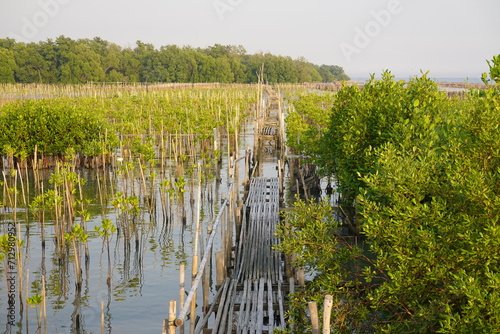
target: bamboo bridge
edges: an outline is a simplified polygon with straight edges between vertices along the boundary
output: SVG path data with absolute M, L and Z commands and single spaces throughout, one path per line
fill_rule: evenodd
M 288 293 L 294 290 L 294 281 L 284 255 L 274 250 L 279 241 L 275 234 L 275 230 L 280 219 L 279 212 L 281 207 L 283 191 L 284 121 L 280 95 L 266 86 L 261 101 L 254 111 L 254 144 L 253 151 L 248 150 L 244 157 L 234 160 L 234 167 L 240 159 L 245 159 L 245 175 L 243 197 L 239 199 L 238 176 L 232 185 L 215 222 L 199 267 L 193 271 L 191 290 L 185 300 L 182 290 L 180 296 L 180 310 L 176 314 L 176 301 L 170 301 L 169 318 L 164 320 L 162 333 L 272 333 L 275 328 L 285 329 L 286 298 Z M 217 235 L 221 235 L 223 250 L 215 255 L 217 276 L 214 292 L 209 299 L 208 292 L 210 265 L 213 257 L 212 246 Z M 201 281 L 204 287 L 203 300 L 203 311 L 196 317 L 196 294 Z M 268 169 L 274 170 L 274 175 L 265 175 Z M 272 162 L 266 161 L 271 156 Z

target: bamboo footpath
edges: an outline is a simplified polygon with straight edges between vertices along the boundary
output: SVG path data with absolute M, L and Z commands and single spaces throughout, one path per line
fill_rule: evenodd
M 197 270 L 193 270 L 193 278 L 190 291 L 184 300 L 184 290 L 180 295 L 180 310 L 176 314 L 176 301 L 170 301 L 169 318 L 164 320 L 163 333 L 272 333 L 275 328 L 285 329 L 286 295 L 294 289 L 293 278 L 288 278 L 290 270 L 286 268 L 285 257 L 274 249 L 279 242 L 274 232 L 280 219 L 279 213 L 281 200 L 283 193 L 283 167 L 282 158 L 284 152 L 282 104 L 278 93 L 266 86 L 255 112 L 253 161 L 249 150 L 245 156 L 245 185 L 244 198 L 239 202 L 233 185 L 213 226 L 213 230 L 206 244 L 205 253 Z M 215 293 L 209 302 L 207 297 L 209 265 L 213 262 L 212 247 L 215 237 L 221 237 L 221 242 L 226 250 L 215 254 L 216 269 Z M 203 310 L 197 318 L 196 312 L 196 292 L 201 281 L 204 292 Z M 226 239 L 230 234 L 235 236 L 234 244 Z M 228 220 L 230 216 L 235 217 L 233 227 Z M 273 169 L 275 175 L 264 175 Z M 232 207 L 237 213 L 233 215 L 229 212 Z

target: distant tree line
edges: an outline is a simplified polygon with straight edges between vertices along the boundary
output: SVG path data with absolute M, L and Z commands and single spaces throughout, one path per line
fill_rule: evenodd
M 180 47 L 173 45 L 162 46 L 158 49 L 151 45 L 137 40 L 135 48 L 123 48 L 118 45 L 99 38 L 74 40 L 64 36 L 59 36 L 54 40 L 50 39 L 36 43 L 22 43 L 10 38 L 0 39 L 0 83 L 50 83 L 73 84 L 92 82 L 191 82 L 256 83 L 263 67 L 262 77 L 265 82 L 274 83 L 325 82 L 349 79 L 342 67 L 331 65 L 315 65 L 302 58 L 296 59 L 289 57 L 272 55 L 268 53 L 248 54 L 242 46 L 236 46 L 215 44 L 206 48 Z

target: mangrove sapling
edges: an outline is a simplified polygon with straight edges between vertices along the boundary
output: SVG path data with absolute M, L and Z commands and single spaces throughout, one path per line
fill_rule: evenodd
M 15 264 L 14 262 L 13 264 L 13 260 L 9 260 L 9 254 L 13 249 L 9 243 L 10 243 L 9 238 L 10 237 L 11 241 L 12 239 L 16 240 L 16 236 L 8 236 L 10 235 L 8 234 L 2 234 L 4 235 L 0 235 L 0 261 L 4 261 L 3 266 L 4 270 L 3 270 L 6 276 L 6 282 L 8 285 L 7 277 L 8 279 L 8 270 L 7 270 L 12 263 L 13 269 Z M 7 291 L 9 290 L 7 287 Z
M 76 181 L 78 185 L 79 193 L 79 200 L 76 201 L 77 204 L 80 204 L 80 211 L 77 211 L 81 218 L 81 226 L 82 224 L 84 230 L 88 229 L 87 228 L 86 222 L 90 219 L 90 214 L 86 208 L 84 206 L 90 204 L 90 200 L 84 200 L 83 195 L 82 185 L 86 184 L 85 183 L 85 179 L 81 178 L 79 174 L 78 176 L 77 174 Z M 88 266 L 90 258 L 89 248 L 88 247 L 88 243 L 85 243 L 85 260 L 86 266 Z
M 80 253 L 79 248 L 80 242 L 86 242 L 88 235 L 82 227 L 78 223 L 72 227 L 71 232 L 65 233 L 64 238 L 72 244 L 73 248 L 75 261 L 75 265 L 76 285 L 77 291 L 81 291 L 82 277 L 82 273 L 80 265 Z
M 36 294 L 31 297 L 27 298 L 27 303 L 30 307 L 34 307 L 36 309 L 37 325 L 38 323 L 37 330 L 34 332 L 38 332 L 41 330 L 42 324 L 42 308 L 41 310 L 40 305 L 42 302 L 42 296 L 38 294 Z M 26 313 L 27 320 L 28 322 L 28 309 Z
M 184 225 L 185 225 L 187 220 L 186 216 L 186 212 L 184 195 L 185 191 L 186 181 L 184 177 L 178 177 L 180 178 L 176 179 L 174 185 L 177 192 L 178 203 L 180 204 L 182 212 L 182 220 Z
M 12 176 L 13 174 L 15 179 L 14 183 L 14 187 L 10 189 L 13 193 L 14 198 L 13 209 L 13 223 L 15 226 L 16 232 L 16 236 L 19 241 L 15 241 L 15 249 L 17 264 L 17 270 L 20 274 L 21 278 L 19 282 L 19 289 L 20 307 L 22 312 L 24 307 L 23 292 L 23 278 L 22 280 L 23 272 L 23 264 L 21 246 L 23 242 L 20 240 L 21 232 L 20 225 L 17 220 L 17 197 L 18 193 L 17 184 L 18 175 L 21 175 L 14 169 L 10 171 Z
M 107 219 L 103 219 L 101 225 L 99 226 L 95 226 L 95 231 L 99 234 L 102 239 L 103 237 L 103 248 L 105 243 L 106 245 L 107 254 L 108 268 L 108 276 L 106 281 L 108 286 L 112 285 L 111 284 L 112 270 L 111 272 L 110 250 L 110 239 L 112 236 L 115 231 L 116 233 L 116 226 L 112 224 L 111 220 Z
M 10 188 L 8 187 L 9 183 L 7 179 L 7 174 L 8 176 L 9 172 L 5 170 L 3 171 L 2 172 L 3 178 L 4 180 L 2 184 L 3 186 L 3 198 L 5 199 L 4 201 L 3 206 L 4 204 L 4 211 L 6 210 L 7 206 L 7 202 L 5 202 L 6 201 L 8 201 L 10 209 L 12 206 L 13 200 L 12 200 Z
M 129 196 L 125 197 L 122 193 L 117 193 L 115 199 L 110 203 L 115 207 L 119 213 L 117 215 L 119 231 L 123 234 L 125 242 L 129 242 L 131 237 L 132 233 L 134 233 L 136 237 L 136 248 L 140 247 L 139 246 L 139 241 L 137 228 L 135 226 L 136 216 L 140 213 L 139 198 L 136 196 Z
M 62 201 L 62 198 L 53 190 L 47 190 L 34 198 L 30 206 L 31 211 L 40 224 L 41 236 L 42 250 L 46 249 L 45 248 L 45 215 L 46 211 L 51 212 L 55 219 L 56 217 L 56 207 L 58 207 Z M 61 243 L 58 237 L 57 230 L 58 232 L 58 225 L 56 224 L 55 228 L 56 230 L 55 237 L 57 245 Z

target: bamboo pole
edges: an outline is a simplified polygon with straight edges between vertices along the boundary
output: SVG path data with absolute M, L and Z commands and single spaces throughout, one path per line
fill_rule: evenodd
M 167 334 L 168 326 L 168 319 L 163 319 L 162 328 L 162 334 Z
M 217 303 L 215 302 L 218 300 L 222 293 L 226 289 L 226 285 L 229 284 L 229 279 L 224 282 L 224 285 L 220 287 L 217 291 L 216 295 L 214 297 L 214 301 L 210 306 L 209 310 L 208 311 L 204 317 L 201 323 L 198 324 L 195 334 L 199 334 L 203 332 L 204 328 L 208 322 L 209 318 L 213 312 Z
M 218 286 L 222 285 L 223 282 L 225 278 L 224 271 L 224 252 L 222 251 L 216 253 L 216 281 Z
M 191 289 L 185 302 L 185 303 L 180 311 L 178 316 L 175 320 L 176 326 L 181 326 L 184 322 L 192 300 L 195 299 L 196 291 L 201 280 L 203 274 L 203 270 L 209 259 L 209 255 L 212 248 L 218 226 L 220 225 L 222 213 L 226 210 L 227 204 L 227 198 L 222 206 L 224 209 L 220 211 L 213 226 L 213 230 L 207 243 L 207 246 L 204 252 L 204 255 L 200 264 L 198 272 L 195 279 L 192 284 Z M 231 191 L 233 185 L 231 185 L 229 191 Z
M 298 280 L 299 282 L 297 283 L 301 286 L 304 286 L 305 284 L 305 273 L 303 268 L 301 267 L 297 269 Z
M 190 333 L 193 334 L 194 332 L 195 327 L 196 307 L 196 296 L 197 294 L 195 290 L 194 292 L 193 299 L 191 300 L 190 311 Z M 193 262 L 192 273 L 193 281 L 194 283 L 194 278 L 196 274 L 196 271 L 198 267 L 198 256 L 194 254 L 193 258 Z
M 186 264 L 182 263 L 180 265 L 180 284 L 179 299 L 179 303 L 180 305 L 184 305 L 185 295 L 185 265 Z M 185 329 L 183 324 L 180 327 L 180 333 L 183 334 Z
M 176 318 L 176 301 L 174 300 L 170 300 L 169 305 L 169 309 L 168 328 L 168 334 L 175 334 L 176 328 L 174 322 Z M 191 321 L 193 323 L 195 322 L 193 318 Z
M 192 282 L 193 284 L 198 271 L 198 262 L 199 260 L 198 251 L 199 235 L 201 231 L 200 225 L 201 197 L 201 170 L 199 165 L 198 168 L 198 192 L 197 199 L 196 230 L 194 246 L 192 270 Z M 190 325 L 190 334 L 194 334 L 195 329 L 196 309 L 196 290 L 194 296 L 191 302 Z
M 324 301 L 323 323 L 323 334 L 330 334 L 331 329 L 330 328 L 331 313 L 333 304 L 333 296 L 331 295 L 326 295 Z
M 312 327 L 312 334 L 319 334 L 319 323 L 318 316 L 317 303 L 315 302 L 308 302 L 308 306 L 310 314 L 311 321 Z
M 209 270 L 209 266 L 206 267 L 204 271 L 204 275 L 202 280 L 203 298 L 203 311 L 204 315 L 206 314 L 209 306 L 210 300 L 210 289 Z

